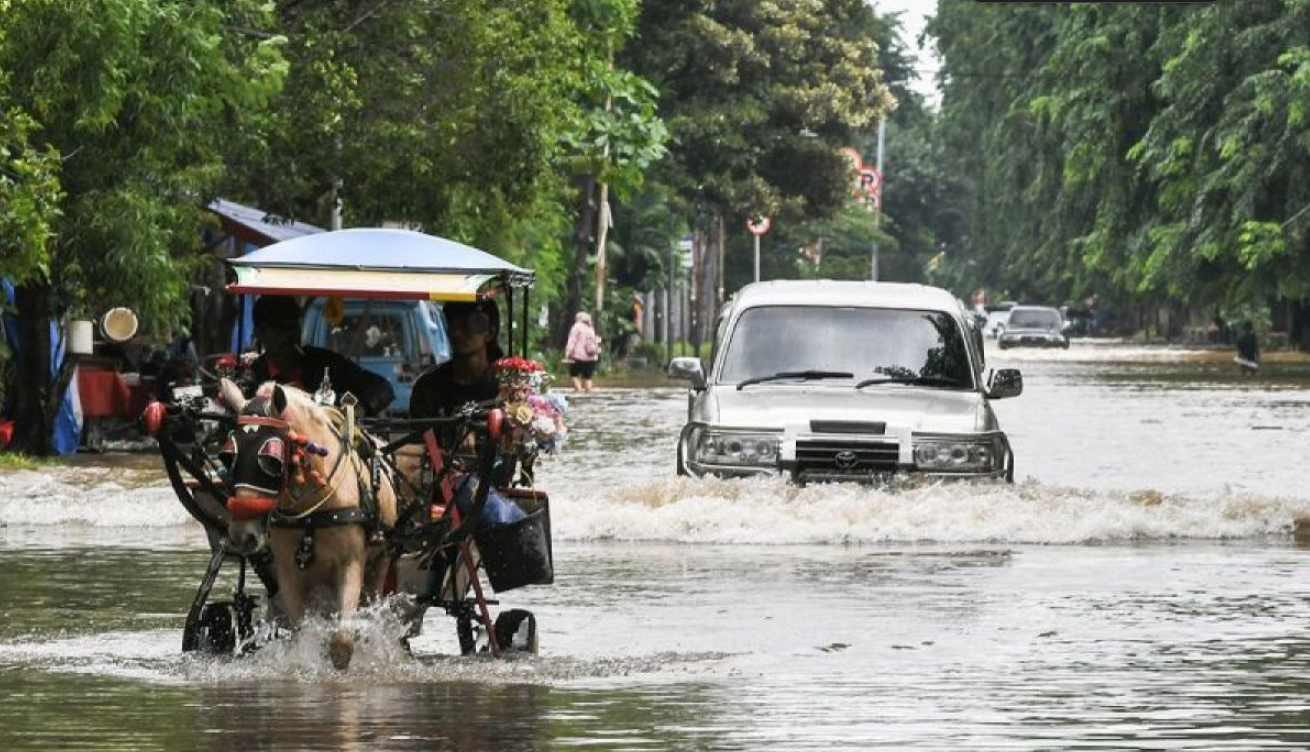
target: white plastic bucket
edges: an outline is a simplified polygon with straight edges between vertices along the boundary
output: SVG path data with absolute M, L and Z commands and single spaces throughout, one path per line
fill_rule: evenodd
M 89 355 L 93 353 L 93 336 L 94 326 L 92 321 L 84 320 L 77 320 L 69 322 L 69 335 L 67 353 L 77 355 Z

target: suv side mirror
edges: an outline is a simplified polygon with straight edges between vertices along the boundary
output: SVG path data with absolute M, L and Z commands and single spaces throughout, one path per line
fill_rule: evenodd
M 700 359 L 695 357 L 675 357 L 669 363 L 667 369 L 667 375 L 673 378 L 691 381 L 694 389 L 704 389 L 706 385 L 706 379 Z
M 1020 396 L 1023 390 L 1023 381 L 1021 373 L 1018 369 L 1005 368 L 993 371 L 988 381 L 987 396 L 992 399 L 1003 399 Z

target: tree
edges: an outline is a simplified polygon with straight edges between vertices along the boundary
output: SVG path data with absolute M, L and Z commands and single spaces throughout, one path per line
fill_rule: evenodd
M 1310 95 L 1310 7 L 1288 0 L 1200 5 L 984 6 L 959 0 L 941 0 L 932 28 L 945 59 L 942 119 L 945 148 L 956 166 L 968 176 L 974 200 L 970 221 L 976 253 L 987 276 L 1031 295 L 1075 297 L 1107 289 L 1122 301 L 1222 306 L 1276 298 L 1292 301 L 1304 312 L 1310 293 L 1307 221 L 1310 192 L 1300 177 L 1310 165 L 1310 124 L 1305 116 Z
M 587 41 L 581 62 L 584 72 L 577 120 L 563 137 L 567 150 L 564 161 L 577 182 L 580 201 L 573 264 L 556 332 L 556 340 L 562 344 L 567 338 L 573 311 L 581 310 L 587 263 L 594 241 L 595 257 L 596 324 L 599 332 L 605 329 L 603 310 L 607 277 L 608 231 L 614 217 L 610 213 L 610 188 L 622 200 L 643 184 L 647 168 L 665 156 L 668 133 L 656 110 L 657 91 L 646 79 L 615 65 L 614 56 L 634 33 L 638 7 L 636 0 L 585 0 L 574 5 L 574 16 Z
M 202 206 L 224 171 L 224 146 L 248 115 L 265 107 L 286 73 L 277 38 L 240 32 L 260 29 L 269 21 L 260 4 L 250 0 L 228 0 L 224 2 L 148 0 L 21 0 L 8 4 L 0 47 L 0 66 L 4 87 L 0 97 L 8 112 L 26 113 L 19 127 L 33 151 L 47 156 L 50 174 L 57 176 L 62 192 L 34 235 L 45 240 L 5 246 L 3 275 L 19 281 L 17 300 L 22 332 L 18 370 L 18 447 L 41 454 L 50 450 L 50 423 L 62 392 L 52 384 L 47 320 L 57 310 L 83 316 L 116 304 L 134 307 L 153 331 L 168 332 L 182 320 L 188 272 L 199 253 Z M 0 211 L 5 223 L 21 222 L 21 206 L 7 203 Z
M 698 0 L 650 0 L 643 5 L 638 35 L 623 55 L 630 66 L 660 89 L 662 109 L 671 134 L 671 156 L 657 167 L 654 175 L 677 195 L 694 231 L 694 258 L 698 259 L 692 290 L 700 311 L 692 336 L 697 339 L 713 306 L 717 257 L 723 257 L 727 227 L 740 227 L 748 214 L 768 213 L 778 222 L 831 215 L 846 203 L 849 166 L 839 152 L 858 130 L 869 128 L 892 104 L 877 61 L 878 47 L 863 28 L 872 11 L 860 0 L 783 0 L 713 3 Z

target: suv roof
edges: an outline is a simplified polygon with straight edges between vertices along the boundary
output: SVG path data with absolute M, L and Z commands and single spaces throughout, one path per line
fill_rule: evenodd
M 862 281 L 821 280 L 777 280 L 750 284 L 735 293 L 732 304 L 739 307 L 765 305 L 794 305 L 851 306 L 960 311 L 960 302 L 944 289 L 916 284 Z

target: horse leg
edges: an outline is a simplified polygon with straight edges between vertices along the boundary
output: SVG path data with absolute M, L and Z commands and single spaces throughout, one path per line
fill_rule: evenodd
M 368 559 L 364 573 L 362 591 L 362 603 L 371 604 L 381 599 L 389 572 L 391 562 L 390 555 L 383 546 L 371 546 L 367 549 Z
M 279 531 L 270 538 L 269 545 L 273 555 L 275 573 L 279 587 L 276 597 L 281 607 L 287 626 L 293 630 L 298 629 L 303 622 L 307 611 L 309 589 L 304 578 L 304 573 L 297 568 L 292 561 L 294 550 L 299 540 L 299 535 L 286 536 Z
M 338 627 L 331 640 L 329 654 L 334 667 L 342 672 L 349 667 L 353 654 L 355 636 L 353 629 L 348 623 L 358 609 L 364 578 L 364 566 L 362 561 L 354 560 L 342 564 L 337 590 L 338 596 L 337 611 Z

